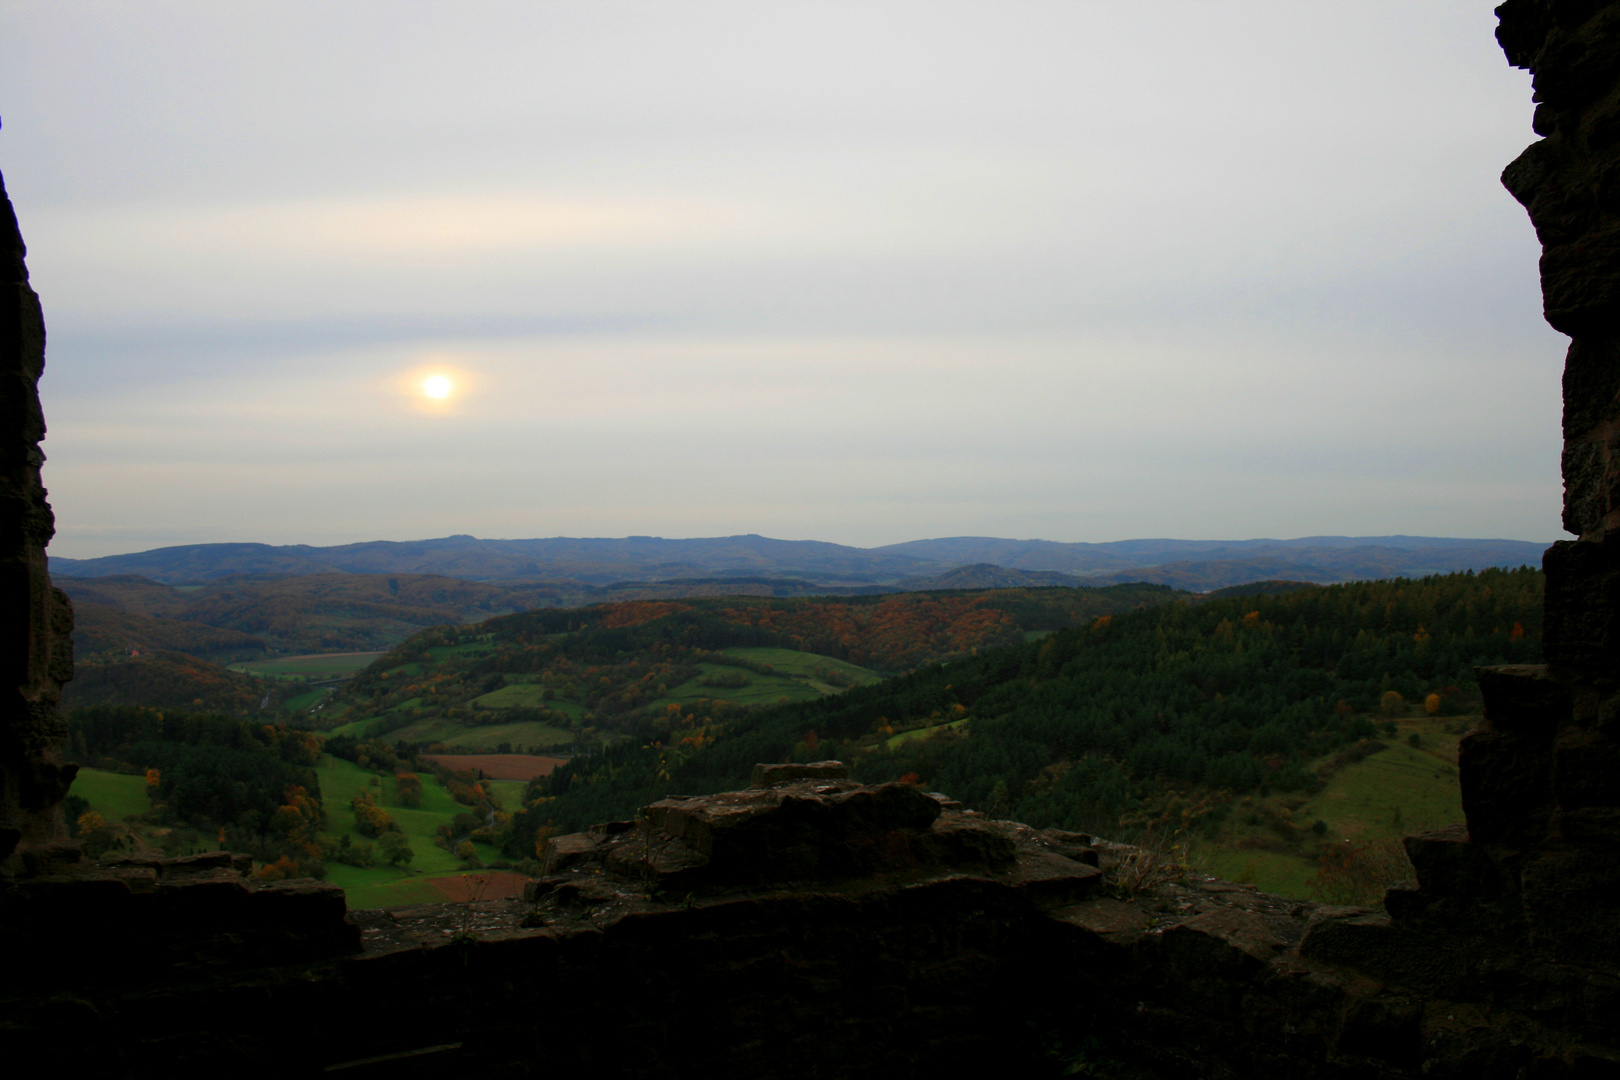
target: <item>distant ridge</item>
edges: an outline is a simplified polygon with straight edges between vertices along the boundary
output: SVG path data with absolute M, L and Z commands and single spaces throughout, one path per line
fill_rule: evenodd
M 573 582 L 599 586 L 627 582 L 691 583 L 718 578 L 795 579 L 795 583 L 849 589 L 882 586 L 904 590 L 1152 582 L 1201 592 L 1259 580 L 1335 582 L 1539 564 L 1545 545 L 1521 541 L 1398 536 L 1364 537 L 1319 536 L 1287 540 L 1204 541 L 1144 539 L 1095 544 L 977 537 L 919 540 L 869 549 L 818 541 L 786 541 L 750 534 L 715 538 L 669 539 L 654 537 L 487 540 L 464 535 L 417 541 L 379 541 L 326 547 L 240 543 L 186 545 L 84 560 L 51 558 L 51 574 L 65 579 L 135 575 L 166 584 L 204 583 L 238 575 L 274 578 L 336 573 L 437 575 L 483 582 Z
M 954 590 L 1010 588 L 1096 586 L 1098 582 L 1055 571 L 1037 571 L 1013 569 L 989 563 L 978 563 L 958 568 L 930 578 L 918 579 L 906 579 L 898 584 L 911 591 Z

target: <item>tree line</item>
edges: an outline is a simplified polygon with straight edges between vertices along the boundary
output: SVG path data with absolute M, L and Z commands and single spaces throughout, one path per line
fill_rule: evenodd
M 651 795 L 718 791 L 745 784 L 753 763 L 786 760 L 805 747 L 849 761 L 857 778 L 876 782 L 906 777 L 1031 824 L 1107 832 L 1133 809 L 1173 788 L 1237 793 L 1313 789 L 1322 782 L 1312 762 L 1376 736 L 1374 722 L 1392 700 L 1458 714 L 1478 707 L 1474 666 L 1540 660 L 1542 575 L 1523 568 L 1292 590 L 1284 594 L 1174 603 L 1101 617 L 1036 641 L 953 660 L 823 700 L 765 710 L 693 751 L 672 737 L 572 762 L 531 785 L 526 825 L 571 830 L 596 821 L 628 817 Z

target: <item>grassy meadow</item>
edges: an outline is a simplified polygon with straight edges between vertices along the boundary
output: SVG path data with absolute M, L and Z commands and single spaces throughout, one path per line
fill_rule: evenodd
M 230 665 L 231 669 L 251 674 L 288 677 L 335 678 L 351 675 L 363 669 L 385 653 L 375 651 L 278 657 L 273 659 L 247 662 Z
M 966 727 L 971 722 L 965 718 L 900 732 L 886 738 L 883 742 L 885 749 L 894 749 L 908 742 L 926 739 L 936 735 Z
M 453 750 L 464 750 L 468 752 L 493 752 L 503 742 L 518 746 L 539 748 L 543 752 L 552 748 L 563 749 L 572 744 L 574 736 L 565 730 L 536 721 L 497 723 L 470 727 L 440 718 L 427 718 L 387 733 L 384 738 L 389 741 L 403 740 L 426 745 L 441 743 Z M 367 720 L 347 724 L 335 730 L 333 734 L 351 734 L 357 737 L 364 735 L 371 721 Z
M 444 898 L 425 880 L 432 877 L 457 875 L 464 872 L 464 865 L 449 852 L 433 843 L 436 828 L 467 808 L 456 803 L 431 772 L 418 774 L 422 782 L 422 805 L 418 810 L 398 805 L 393 780 L 367 772 L 354 763 L 324 755 L 317 770 L 328 821 L 326 834 L 337 840 L 347 834 L 352 842 L 370 842 L 355 830 L 350 802 L 363 791 L 370 791 L 379 806 L 386 809 L 411 844 L 415 859 L 405 868 L 383 865 L 361 868 L 328 862 L 328 879 L 345 890 L 350 908 L 367 908 L 440 901 Z M 486 863 L 501 857 L 496 849 L 487 845 L 475 844 L 480 859 Z
M 80 768 L 68 793 L 84 798 L 107 822 L 122 822 L 145 813 L 151 808 L 144 777 L 139 775 L 127 775 L 90 768 Z
M 737 705 L 765 705 L 812 700 L 839 693 L 846 688 L 822 680 L 820 673 L 833 672 L 849 685 L 867 685 L 881 681 L 881 676 L 871 670 L 828 656 L 783 648 L 763 647 L 736 647 L 723 650 L 723 655 L 735 657 L 752 666 L 770 665 L 773 673 L 763 674 L 748 667 L 705 661 L 696 665 L 703 674 L 669 689 L 668 693 L 652 701 L 649 706 L 655 710 L 673 703 L 685 707 L 700 701 L 718 699 Z M 704 680 L 718 677 L 736 677 L 740 675 L 749 681 L 743 686 L 704 685 Z
M 355 830 L 350 804 L 354 797 L 367 789 L 391 815 L 412 846 L 414 860 L 404 869 L 383 865 L 361 868 L 328 862 L 328 879 L 344 889 L 351 908 L 369 908 L 444 901 L 444 896 L 429 883 L 430 878 L 466 874 L 465 866 L 449 852 L 433 843 L 437 827 L 468 808 L 455 802 L 431 772 L 418 774 L 422 782 L 422 804 L 419 810 L 398 806 L 392 778 L 379 777 L 341 759 L 324 756 L 316 769 L 329 824 L 324 834 L 336 839 L 348 834 L 352 843 L 367 841 Z M 110 823 L 129 823 L 141 846 L 169 830 L 134 821 L 150 809 L 144 777 L 81 767 L 70 793 L 83 798 Z M 521 804 L 525 784 L 513 781 L 485 781 L 509 810 Z M 487 863 L 501 857 L 495 847 L 474 843 L 481 860 Z
M 1285 896 L 1310 899 L 1309 882 L 1318 870 L 1308 855 L 1323 843 L 1390 844 L 1410 834 L 1463 821 L 1456 751 L 1462 734 L 1478 722 L 1478 717 L 1423 717 L 1396 721 L 1396 735 L 1379 735 L 1388 748 L 1337 769 L 1322 790 L 1304 799 L 1297 795 L 1241 799 L 1215 839 L 1193 841 L 1193 861 L 1208 872 Z M 1320 834 L 1313 828 L 1319 820 L 1326 826 Z

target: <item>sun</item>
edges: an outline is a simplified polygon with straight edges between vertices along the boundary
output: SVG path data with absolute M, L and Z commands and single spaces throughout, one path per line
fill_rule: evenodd
M 460 411 L 469 397 L 478 387 L 479 380 L 476 374 L 458 364 L 452 356 L 428 356 L 420 363 L 396 372 L 392 377 L 392 387 L 407 408 L 419 413 L 449 415 Z

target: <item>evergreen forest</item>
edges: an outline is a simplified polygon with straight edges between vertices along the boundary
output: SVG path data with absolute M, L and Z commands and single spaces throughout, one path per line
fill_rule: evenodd
M 515 845 L 539 831 L 573 831 L 597 821 L 632 817 L 638 806 L 665 793 L 701 794 L 745 785 L 754 762 L 839 758 L 866 782 L 909 779 L 991 813 L 1042 826 L 1119 835 L 1172 800 L 1216 822 L 1243 794 L 1315 790 L 1335 765 L 1378 750 L 1379 718 L 1416 709 L 1433 716 L 1477 711 L 1476 666 L 1539 661 L 1543 582 L 1539 570 L 1522 568 L 1359 583 L 1196 601 L 1186 599 L 1099 617 L 1030 642 L 982 651 L 832 696 L 758 711 L 733 724 L 679 722 L 666 732 L 575 759 L 533 784 L 508 836 Z

